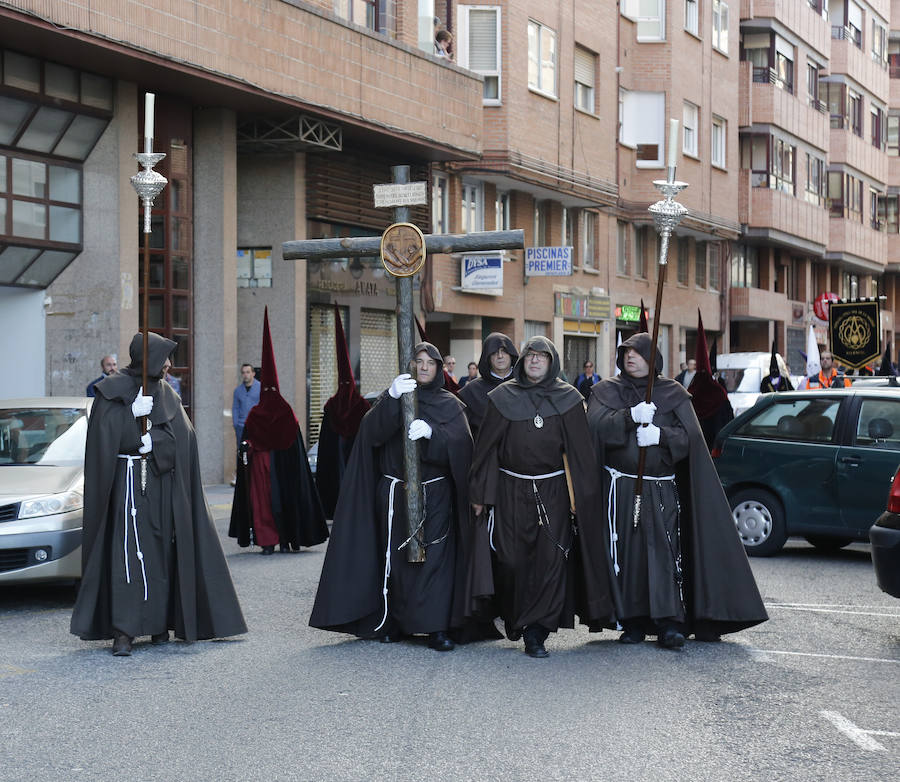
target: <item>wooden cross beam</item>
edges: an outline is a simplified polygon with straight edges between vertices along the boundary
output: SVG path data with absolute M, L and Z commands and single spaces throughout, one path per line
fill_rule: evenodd
M 381 236 L 377 237 L 355 237 L 309 240 L 296 240 L 284 242 L 282 246 L 284 260 L 319 260 L 368 256 L 380 256 Z M 524 231 L 520 229 L 501 231 L 491 231 L 463 234 L 425 234 L 425 250 L 428 255 L 486 251 L 524 248 Z
M 425 510 L 422 506 L 417 444 L 408 440 L 406 434 L 416 415 L 415 393 L 402 395 L 405 477 L 409 539 L 406 558 L 411 562 L 425 562 L 423 536 Z M 282 252 L 284 260 L 323 260 L 333 258 L 350 258 L 382 255 L 383 237 L 350 237 L 335 239 L 297 240 L 282 243 Z M 520 229 L 462 234 L 437 234 L 424 236 L 424 254 L 442 254 L 524 248 L 524 232 Z M 413 373 L 414 323 L 412 288 L 412 276 L 398 276 L 393 264 L 385 263 L 385 268 L 396 279 L 396 289 L 399 367 L 400 371 Z M 394 205 L 394 223 L 408 223 L 410 200 L 399 200 Z M 394 185 L 408 185 L 409 166 L 397 166 L 392 169 Z

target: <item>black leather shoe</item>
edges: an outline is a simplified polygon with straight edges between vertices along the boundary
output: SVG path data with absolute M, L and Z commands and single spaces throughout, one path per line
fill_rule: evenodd
M 452 651 L 455 647 L 455 645 L 451 639 L 447 637 L 445 632 L 440 631 L 438 632 L 429 633 L 429 639 L 428 644 L 430 648 L 436 651 L 443 652 Z
M 525 653 L 530 657 L 539 659 L 548 657 L 549 653 L 546 649 L 543 642 L 535 639 L 528 639 L 525 643 Z
M 625 629 L 618 639 L 620 643 L 627 644 L 641 644 L 645 639 L 645 633 L 638 628 L 634 627 L 630 627 Z
M 683 648 L 685 641 L 684 635 L 673 628 L 669 628 L 661 629 L 658 635 L 657 640 L 658 645 L 663 648 L 677 650 Z
M 114 635 L 112 650 L 113 656 L 131 656 L 132 652 L 132 644 L 133 638 L 123 633 L 116 632 Z
M 721 641 L 721 636 L 717 633 L 710 631 L 698 631 L 693 635 L 696 641 L 713 643 Z
M 167 630 L 161 633 L 151 635 L 151 643 L 155 645 L 161 645 L 166 644 L 170 641 L 169 631 Z
M 263 546 L 262 549 L 261 554 L 264 555 L 270 555 L 274 554 L 274 545 L 270 545 L 272 546 Z

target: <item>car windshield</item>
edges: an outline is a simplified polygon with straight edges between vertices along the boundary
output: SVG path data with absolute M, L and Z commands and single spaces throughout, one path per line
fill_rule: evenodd
M 724 382 L 726 389 L 729 393 L 738 392 L 751 392 L 758 393 L 760 385 L 762 379 L 759 367 L 747 367 L 745 368 L 728 368 L 719 370 L 719 376 Z
M 793 400 L 779 401 L 753 416 L 735 431 L 735 435 L 750 437 L 827 442 L 832 439 L 834 424 L 840 404 L 840 400 L 810 398 Z
M 85 410 L 80 408 L 41 408 L 0 409 L 0 465 L 19 465 L 23 464 L 65 466 L 77 466 L 84 462 L 87 421 Z

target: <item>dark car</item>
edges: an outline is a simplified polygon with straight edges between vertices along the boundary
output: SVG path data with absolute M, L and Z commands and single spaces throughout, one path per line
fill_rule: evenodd
M 886 509 L 869 531 L 869 537 L 871 542 L 872 558 L 878 585 L 884 592 L 900 599 L 900 469 L 894 475 L 888 497 Z
M 845 389 L 831 389 L 765 394 L 754 406 L 724 427 L 717 437 L 712 453 L 721 481 L 730 502 L 735 523 L 748 555 L 767 556 L 778 551 L 790 535 L 801 535 L 818 548 L 837 549 L 853 541 L 868 541 L 870 524 L 883 509 L 883 499 L 900 462 L 900 388 L 884 379 L 879 382 L 861 384 Z

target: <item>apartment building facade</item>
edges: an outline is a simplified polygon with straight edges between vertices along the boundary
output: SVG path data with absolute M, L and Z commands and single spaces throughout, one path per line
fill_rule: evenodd
M 8 372 L 0 396 L 82 395 L 103 354 L 118 353 L 120 366 L 127 363 L 127 345 L 139 326 L 141 284 L 139 204 L 128 178 L 139 170 L 132 154 L 142 148 L 144 91 L 156 93 L 155 150 L 167 154 L 157 168 L 170 182 L 154 204 L 150 260 L 149 319 L 151 328 L 178 341 L 174 369 L 198 433 L 204 479 L 219 482 L 233 469 L 234 443 L 230 417 L 231 397 L 242 361 L 260 364 L 262 309 L 268 305 L 282 389 L 306 429 L 310 375 L 334 360 L 334 348 L 320 332 L 311 344 L 308 327 L 341 306 L 356 361 L 372 389 L 397 370 L 393 296 L 373 262 L 314 265 L 280 259 L 283 240 L 381 231 L 391 220 L 390 210 L 374 210 L 371 185 L 390 180 L 390 166 L 407 163 L 423 179 L 433 161 L 476 159 L 482 150 L 481 78 L 434 54 L 434 15 L 447 16 L 447 5 L 404 0 L 389 2 L 202 2 L 188 4 L 91 2 L 47 3 L 34 0 L 2 0 L 0 14 L 0 330 L 17 338 L 0 342 Z
M 891 186 L 891 157 L 897 155 L 897 116 L 892 117 L 889 60 L 890 3 L 849 0 L 808 0 L 799 4 L 769 0 L 746 0 L 741 4 L 740 139 L 741 148 L 739 201 L 743 234 L 732 264 L 729 297 L 732 345 L 744 350 L 764 350 L 774 338 L 796 371 L 801 371 L 807 328 L 812 324 L 821 345 L 828 342 L 826 325 L 813 316 L 811 304 L 823 292 L 845 297 L 884 295 L 881 329 L 885 341 L 894 341 L 895 277 L 891 270 L 892 235 L 897 233 L 897 190 Z
M 213 0 L 175 7 L 152 0 L 122 9 L 111 0 L 49 4 L 33 0 L 0 0 L 0 328 L 18 338 L 0 343 L 0 353 L 17 371 L 0 381 L 0 396 L 80 394 L 106 352 L 124 353 L 139 323 L 141 286 L 139 204 L 128 182 L 142 133 L 143 92 L 156 92 L 156 143 L 169 184 L 154 206 L 149 288 L 151 327 L 177 340 L 176 371 L 199 434 L 205 478 L 221 481 L 231 461 L 230 396 L 241 362 L 259 363 L 262 309 L 269 306 L 282 389 L 314 443 L 324 402 L 336 387 L 334 310 L 338 306 L 363 393 L 383 389 L 397 367 L 394 287 L 375 258 L 285 263 L 279 248 L 288 239 L 380 234 L 393 216 L 373 206 L 372 185 L 389 181 L 391 165 L 411 165 L 413 180 L 429 182 L 429 203 L 413 210 L 413 220 L 427 233 L 523 228 L 526 251 L 434 256 L 416 285 L 419 314 L 429 339 L 466 366 L 489 331 L 503 330 L 517 343 L 541 333 L 558 343 L 570 379 L 591 358 L 602 376 L 613 373 L 616 341 L 636 331 L 642 301 L 652 310 L 658 275 L 658 236 L 646 207 L 661 197 L 652 182 L 665 176 L 668 118 L 678 118 L 677 177 L 690 185 L 678 198 L 690 211 L 671 240 L 660 328 L 667 373 L 694 354 L 698 310 L 717 350 L 767 350 L 774 338 L 797 372 L 806 327 L 813 322 L 811 304 L 817 294 L 884 295 L 882 334 L 892 340 L 900 247 L 900 29 L 899 0 L 623 0 L 619 3 L 522 0 L 243 0 L 223 8 Z M 453 33 L 452 60 L 434 49 L 435 28 Z

